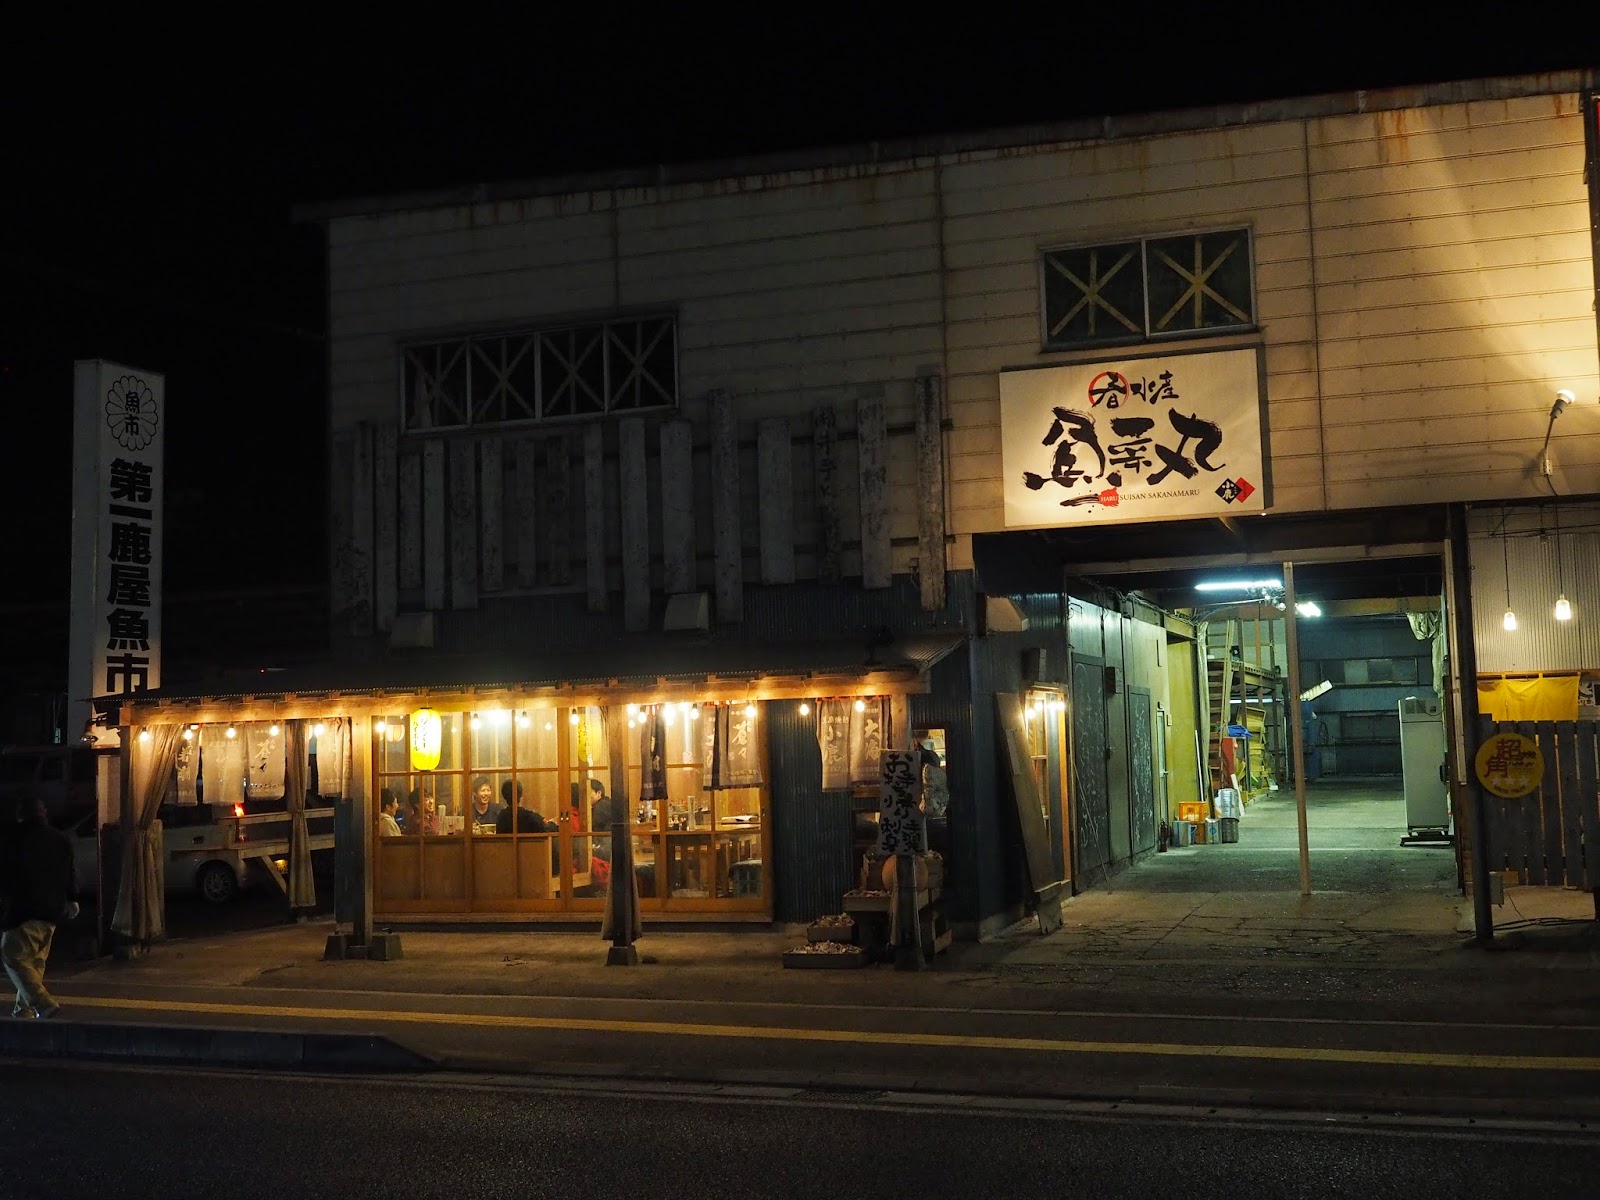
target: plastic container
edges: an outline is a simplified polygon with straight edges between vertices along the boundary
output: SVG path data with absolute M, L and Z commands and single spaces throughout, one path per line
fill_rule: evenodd
M 1220 841 L 1225 844 L 1237 843 L 1239 839 L 1239 818 L 1224 817 L 1219 819 Z
M 1227 818 L 1238 819 L 1242 814 L 1242 803 L 1239 791 L 1232 788 L 1223 788 L 1217 792 L 1215 803 L 1216 815 L 1220 818 Z
M 1212 818 L 1205 821 L 1206 837 L 1205 839 L 1207 844 L 1218 844 L 1221 840 L 1218 819 Z

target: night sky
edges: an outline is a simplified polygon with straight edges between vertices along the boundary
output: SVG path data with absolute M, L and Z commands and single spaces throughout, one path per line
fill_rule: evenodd
M 1417 17 L 1409 30 L 1350 6 L 1279 28 L 1250 10 L 1214 9 L 1176 25 L 1150 15 L 1033 23 L 959 30 L 941 44 L 917 28 L 934 9 L 757 9 L 762 26 L 620 14 L 599 6 L 561 18 L 539 8 L 458 7 L 385 30 L 374 43 L 274 8 L 275 29 L 149 29 L 62 28 L 6 38 L 0 133 L 0 415 L 10 542 L 8 603 L 66 604 L 68 585 L 71 366 L 74 358 L 109 357 L 168 375 L 167 592 L 321 582 L 325 408 L 322 232 L 291 222 L 295 203 L 586 169 L 749 153 L 1111 113 L 1584 65 L 1577 36 L 1473 30 Z M 362 8 L 373 22 L 398 20 L 399 9 Z

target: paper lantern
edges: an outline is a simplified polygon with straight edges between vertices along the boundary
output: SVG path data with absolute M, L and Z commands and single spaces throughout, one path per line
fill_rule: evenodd
M 418 771 L 433 771 L 438 765 L 441 757 L 442 739 L 442 722 L 438 712 L 430 708 L 421 708 L 410 714 L 410 759 L 412 769 Z

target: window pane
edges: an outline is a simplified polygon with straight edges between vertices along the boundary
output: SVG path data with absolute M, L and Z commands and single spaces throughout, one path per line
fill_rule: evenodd
M 1045 345 L 1055 345 L 1142 339 L 1144 335 L 1144 292 L 1139 242 L 1128 242 L 1102 246 L 1049 251 L 1043 255 Z
M 607 372 L 610 386 L 609 407 L 611 411 L 671 406 L 675 396 L 675 358 L 673 322 L 665 318 L 628 322 L 614 322 L 606 327 Z
M 415 430 L 466 425 L 468 415 L 468 355 L 466 341 L 453 341 L 409 348 L 405 352 L 402 365 L 403 402 L 406 429 Z
M 759 898 L 764 890 L 759 832 L 749 832 L 730 836 L 720 834 L 716 838 L 716 894 L 720 897 L 743 898 Z
M 471 381 L 472 419 L 474 424 L 534 419 L 537 415 L 535 386 L 536 339 L 533 335 L 474 339 L 471 345 Z
M 540 408 L 544 417 L 557 417 L 599 414 L 605 412 L 605 366 L 601 326 L 547 332 L 540 335 L 539 346 L 542 392 Z
M 470 764 L 472 770 L 510 769 L 512 765 L 513 718 L 510 710 L 499 709 L 473 714 L 478 726 L 473 729 L 469 718 Z
M 1146 248 L 1149 295 L 1149 320 L 1152 334 L 1183 332 L 1253 324 L 1249 231 L 1243 229 L 1148 241 Z
M 404 714 L 392 714 L 374 722 L 374 734 L 376 741 L 377 770 L 381 774 L 405 774 L 409 769 L 409 748 L 407 736 L 407 720 Z
M 520 768 L 555 768 L 559 761 L 559 734 L 557 722 L 565 718 L 555 709 L 542 708 L 520 712 L 517 717 L 514 736 L 514 764 Z

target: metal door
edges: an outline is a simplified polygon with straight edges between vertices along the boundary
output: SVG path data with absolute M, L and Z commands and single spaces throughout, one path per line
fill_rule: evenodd
M 1128 693 L 1130 802 L 1130 824 L 1134 854 L 1154 849 L 1156 844 L 1155 787 L 1155 768 L 1152 732 L 1152 699 L 1148 690 L 1133 688 Z
M 1083 878 L 1111 863 L 1109 793 L 1107 777 L 1107 740 L 1104 671 L 1102 662 L 1090 659 L 1074 659 L 1072 671 L 1072 722 L 1073 734 L 1072 767 L 1078 867 L 1076 876 Z

